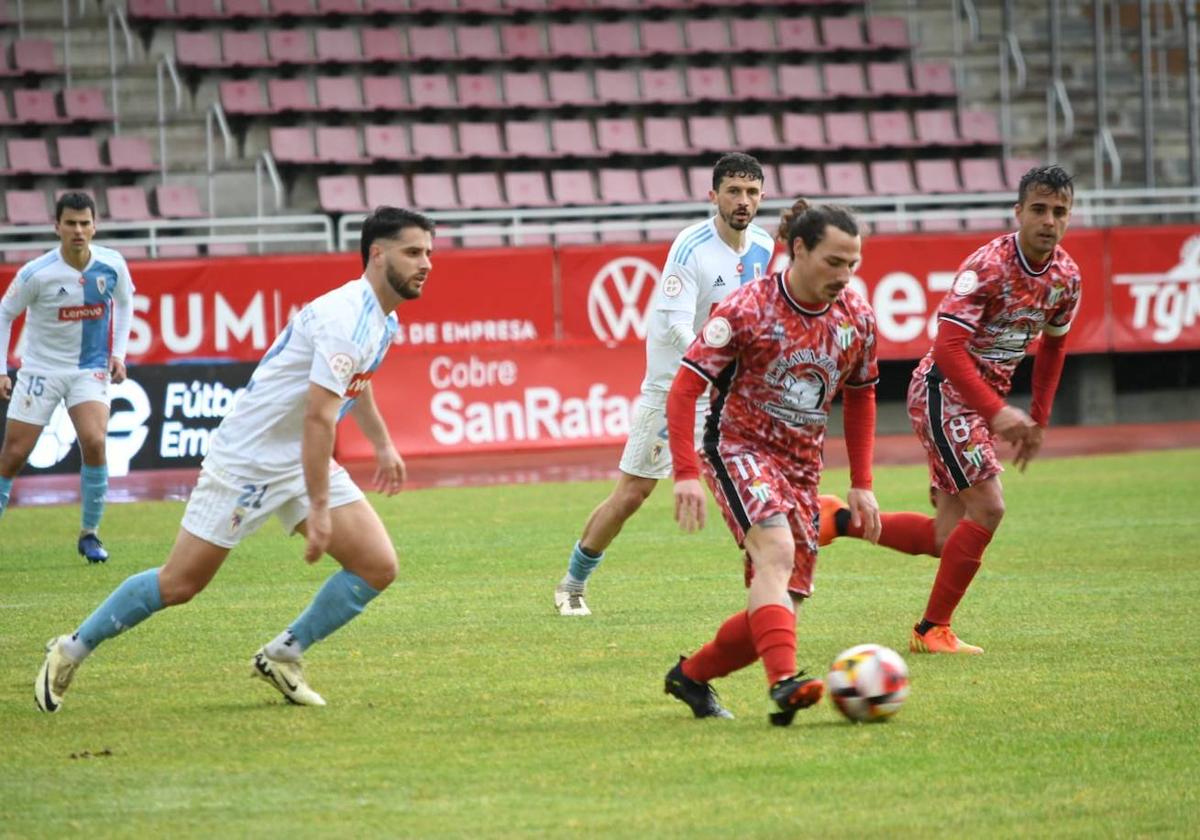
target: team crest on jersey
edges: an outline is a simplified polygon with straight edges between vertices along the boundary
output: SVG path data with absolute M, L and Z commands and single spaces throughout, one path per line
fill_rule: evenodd
M 770 336 L 771 340 L 779 342 L 784 340 L 786 337 L 786 331 L 783 325 L 776 323 L 772 328 Z
M 106 278 L 102 277 L 97 277 L 96 284 L 99 295 L 103 296 L 107 290 L 107 282 Z
M 328 360 L 329 369 L 340 382 L 345 383 L 349 381 L 354 369 L 354 361 L 347 353 L 334 353 Z
M 844 351 L 848 350 L 852 345 L 858 333 L 851 322 L 846 321 L 838 325 L 836 329 L 836 335 L 838 346 Z
M 751 495 L 762 504 L 766 504 L 770 501 L 772 494 L 770 486 L 760 479 L 751 484 L 748 489 Z
M 1050 289 L 1047 298 L 1047 306 L 1053 306 L 1057 305 L 1066 291 L 1066 288 L 1063 284 L 1055 282 Z
M 246 512 L 245 508 L 238 506 L 233 512 L 230 519 L 229 531 L 230 535 L 235 535 L 243 522 Z
M 756 280 L 760 279 L 764 276 L 763 265 L 762 263 L 757 263 L 757 262 L 753 264 L 753 276 Z
M 968 269 L 959 273 L 953 282 L 952 289 L 955 294 L 959 296 L 966 296 L 972 293 L 978 287 L 979 279 L 975 271 Z
M 970 444 L 963 450 L 964 456 L 968 462 L 977 468 L 983 468 L 984 454 L 983 450 L 978 444 Z
M 650 461 L 652 465 L 656 465 L 660 462 L 664 449 L 664 443 L 660 440 L 653 445 L 650 454 Z
M 665 296 L 671 298 L 677 297 L 682 291 L 683 286 L 681 278 L 673 273 L 664 279 L 662 289 Z
M 728 320 L 718 315 L 707 322 L 702 331 L 703 339 L 708 346 L 718 348 L 726 346 L 732 338 L 732 329 Z

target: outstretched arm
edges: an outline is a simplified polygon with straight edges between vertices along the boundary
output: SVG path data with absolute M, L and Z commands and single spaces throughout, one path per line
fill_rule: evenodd
M 372 387 L 370 383 L 360 392 L 352 408 L 351 413 L 360 429 L 374 447 L 376 456 L 377 466 L 373 481 L 375 489 L 390 496 L 400 491 L 406 478 L 406 467 L 403 460 L 393 444 L 385 422 L 380 413 L 374 400 Z

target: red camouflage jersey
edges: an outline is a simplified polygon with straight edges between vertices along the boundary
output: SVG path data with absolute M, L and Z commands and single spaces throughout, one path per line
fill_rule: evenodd
M 1059 336 L 1068 330 L 1081 295 L 1081 281 L 1079 267 L 1061 245 L 1056 247 L 1048 263 L 1040 269 L 1034 269 L 1019 249 L 1015 232 L 998 237 L 971 254 L 960 267 L 950 291 L 938 307 L 939 329 L 965 328 L 972 334 L 967 347 L 979 370 L 982 379 L 1002 397 L 1009 393 L 1014 371 L 1025 356 L 1028 347 L 1043 331 Z M 932 349 L 921 361 L 914 375 L 922 377 L 934 366 Z
M 832 401 L 842 387 L 867 387 L 878 381 L 875 316 L 865 299 L 847 287 L 833 304 L 814 310 L 799 303 L 788 290 L 784 274 L 778 273 L 768 279 L 739 288 L 716 307 L 682 362 L 712 384 L 716 393 L 705 425 L 704 449 L 728 444 L 757 449 L 797 468 L 805 481 L 815 487 L 819 480 L 825 430 Z

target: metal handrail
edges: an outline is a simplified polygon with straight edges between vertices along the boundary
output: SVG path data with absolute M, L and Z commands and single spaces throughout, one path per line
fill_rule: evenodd
M 214 121 L 221 131 L 224 145 L 224 159 L 228 161 L 235 155 L 235 142 L 222 109 L 219 102 L 213 101 L 205 111 L 205 147 L 208 207 L 210 215 L 215 216 L 216 212 L 216 191 L 215 187 L 216 171 L 216 164 L 213 146 L 213 128 Z
M 264 216 L 264 203 L 262 185 L 264 169 L 270 179 L 273 189 L 275 211 L 283 209 L 284 199 L 284 187 L 275 162 L 269 150 L 265 149 L 260 152 L 255 161 L 256 195 L 256 212 L 259 217 Z
M 166 107 L 164 101 L 164 93 L 163 72 L 165 68 L 173 84 L 175 97 L 174 111 L 181 110 L 183 101 L 182 85 L 172 57 L 168 54 L 163 54 L 156 64 L 156 84 L 157 122 L 159 139 L 160 169 L 161 182 L 165 185 L 167 181 L 168 167 L 166 136 Z
M 125 59 L 125 64 L 132 63 L 134 56 L 134 42 L 126 20 L 122 11 L 119 6 L 113 6 L 109 11 L 107 17 L 107 26 L 109 57 L 110 83 L 113 120 L 113 134 L 120 134 L 119 107 L 119 76 L 117 69 L 116 27 L 118 23 L 124 35 Z

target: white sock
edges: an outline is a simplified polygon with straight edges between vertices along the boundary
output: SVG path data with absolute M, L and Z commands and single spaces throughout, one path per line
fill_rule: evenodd
M 82 662 L 92 651 L 78 637 L 76 633 L 72 635 L 60 638 L 58 645 L 61 652 L 76 662 Z
M 272 659 L 290 662 L 295 662 L 299 661 L 303 652 L 298 642 L 289 630 L 285 630 L 265 646 L 266 654 Z

